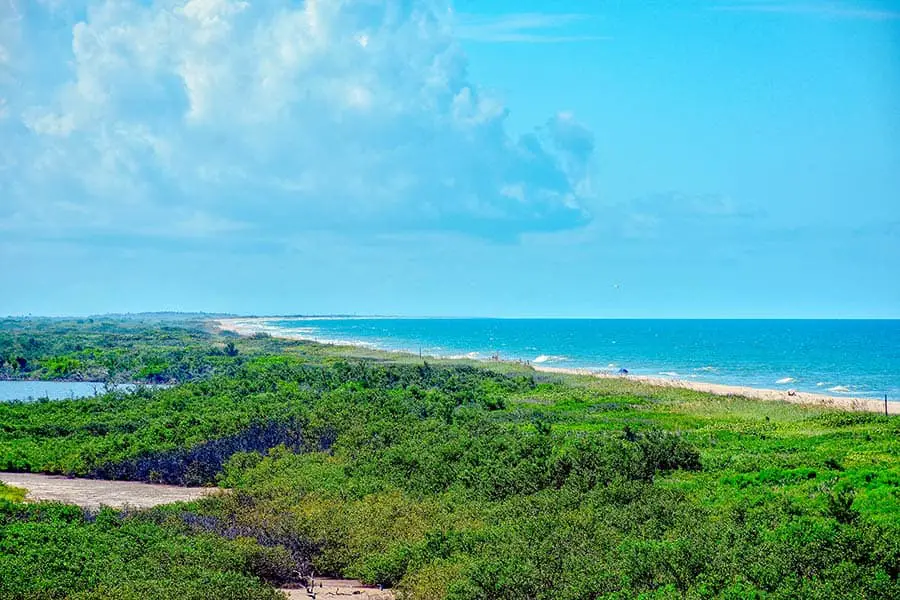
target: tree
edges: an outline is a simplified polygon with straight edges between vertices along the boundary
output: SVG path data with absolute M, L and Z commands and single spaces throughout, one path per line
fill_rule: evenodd
M 855 499 L 855 491 L 851 488 L 845 488 L 836 493 L 828 496 L 828 507 L 826 512 L 841 524 L 853 524 L 859 517 L 859 512 L 852 507 Z

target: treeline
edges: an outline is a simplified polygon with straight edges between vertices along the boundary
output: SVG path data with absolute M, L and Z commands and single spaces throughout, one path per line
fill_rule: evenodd
M 146 452 L 135 458 L 101 464 L 87 473 L 87 477 L 98 479 L 127 480 L 188 486 L 201 486 L 215 483 L 225 464 L 234 455 L 241 452 L 264 452 L 279 446 L 294 451 L 303 450 L 302 424 L 293 419 L 282 422 L 254 423 L 238 433 L 206 441 L 189 448 L 178 448 L 171 450 Z
M 40 319 L 18 320 L 0 320 L 0 378 L 13 379 L 68 380 L 161 383 L 181 382 L 201 378 L 215 372 L 226 372 L 240 361 L 233 340 L 212 343 L 213 336 L 204 330 L 202 322 L 191 323 L 120 321 L 87 319 L 75 321 Z
M 304 451 L 328 450 L 339 434 L 359 425 L 383 429 L 382 438 L 401 425 L 448 421 L 456 408 L 479 407 L 489 411 L 502 407 L 504 395 L 536 386 L 532 377 L 513 377 L 470 367 L 434 367 L 427 365 L 393 365 L 339 361 L 331 365 L 312 364 L 298 357 L 266 356 L 247 360 L 230 376 L 218 375 L 168 389 L 140 389 L 133 393 L 117 392 L 80 400 L 0 403 L 0 470 L 46 472 L 176 483 L 213 484 L 221 466 L 235 451 L 262 451 L 280 445 Z

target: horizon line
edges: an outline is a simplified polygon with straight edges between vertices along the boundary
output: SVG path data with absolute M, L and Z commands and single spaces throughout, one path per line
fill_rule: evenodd
M 251 314 L 205 311 L 140 311 L 136 312 L 122 312 L 42 315 L 26 314 L 9 314 L 0 318 L 0 320 L 53 319 L 82 319 L 105 318 L 109 319 L 133 317 L 176 316 L 212 319 L 228 318 L 233 319 L 353 319 L 464 320 L 595 320 L 616 321 L 640 320 L 673 321 L 900 321 L 900 316 L 725 316 L 617 316 L 613 317 L 597 316 L 537 316 L 533 315 L 521 316 L 449 315 L 372 314 L 360 313 Z

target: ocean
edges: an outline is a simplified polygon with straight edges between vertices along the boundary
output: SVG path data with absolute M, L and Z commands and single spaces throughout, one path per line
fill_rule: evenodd
M 900 401 L 900 320 L 610 320 L 592 319 L 328 318 L 267 319 L 268 325 L 323 342 L 344 343 L 431 356 L 487 359 L 498 354 L 500 359 L 520 360 L 552 367 L 588 369 L 611 372 L 626 368 L 630 374 L 654 376 L 771 389 L 792 389 L 837 396 L 882 398 L 885 393 L 893 401 Z

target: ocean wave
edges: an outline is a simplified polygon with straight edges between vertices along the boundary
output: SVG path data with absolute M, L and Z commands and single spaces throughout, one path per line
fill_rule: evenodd
M 851 393 L 851 391 L 849 387 L 841 385 L 837 385 L 828 389 L 828 391 L 838 393 Z
M 694 369 L 695 371 L 712 372 L 718 371 L 718 368 L 713 366 L 705 366 L 698 368 Z
M 341 346 L 349 346 L 363 348 L 373 350 L 380 350 L 390 352 L 396 352 L 396 350 L 392 350 L 379 346 L 378 343 L 359 340 L 332 338 L 317 338 L 319 337 L 311 339 L 319 344 Z M 311 338 L 307 337 L 306 340 L 310 340 Z
M 315 335 L 319 333 L 319 329 L 311 327 L 299 327 L 285 328 L 274 326 L 265 326 L 259 328 L 270 333 L 278 333 L 285 332 L 290 334 L 305 335 Z
M 540 364 L 550 362 L 563 362 L 569 360 L 568 357 L 563 356 L 547 355 L 540 355 L 532 360 L 533 363 Z
M 775 383 L 780 385 L 787 384 L 797 381 L 792 377 L 786 377 L 778 380 Z
M 817 382 L 816 385 L 816 387 L 823 387 L 827 385 L 830 385 L 826 382 Z
M 660 375 L 671 377 L 679 377 L 679 373 L 672 371 L 666 371 L 662 372 L 659 372 L 659 376 Z

